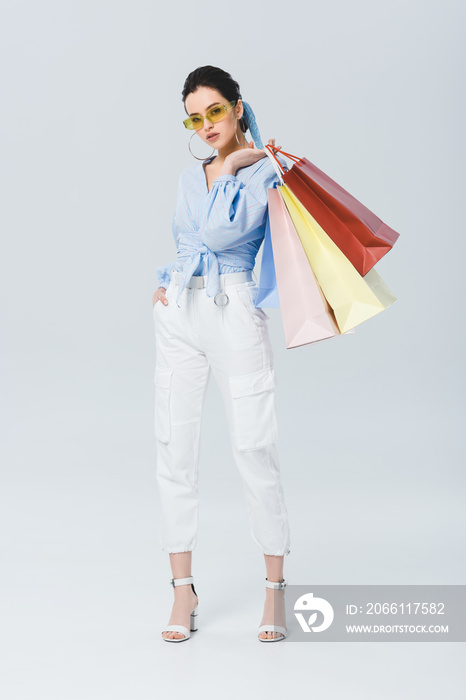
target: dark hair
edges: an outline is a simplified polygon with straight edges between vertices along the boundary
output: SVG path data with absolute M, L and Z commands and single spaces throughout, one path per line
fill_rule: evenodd
M 209 65 L 197 68 L 189 74 L 185 81 L 182 93 L 182 101 L 184 103 L 188 95 L 202 86 L 218 90 L 228 102 L 229 101 L 242 99 L 239 84 L 233 79 L 229 73 L 219 68 Z M 239 123 L 242 132 L 246 132 L 248 128 L 247 120 L 243 109 L 243 116 L 240 118 Z

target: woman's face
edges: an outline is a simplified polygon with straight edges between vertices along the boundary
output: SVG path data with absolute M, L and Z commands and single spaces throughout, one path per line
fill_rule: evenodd
M 238 142 L 235 136 L 235 119 L 241 117 L 243 113 L 243 108 L 241 100 L 238 101 L 234 108 L 228 107 L 229 110 L 222 119 L 214 123 L 205 119 L 202 127 L 195 131 L 202 140 L 216 149 L 223 149 L 233 141 L 237 146 Z M 199 114 L 205 117 L 209 108 L 215 104 L 223 104 L 228 105 L 228 101 L 220 92 L 215 89 L 202 86 L 187 96 L 185 100 L 185 108 L 188 116 L 195 114 Z M 241 142 L 244 136 L 237 123 L 238 138 Z M 211 141 L 209 136 L 218 135 Z

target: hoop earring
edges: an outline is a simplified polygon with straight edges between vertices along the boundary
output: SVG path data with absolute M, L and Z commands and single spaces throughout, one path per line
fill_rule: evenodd
M 211 157 L 215 151 L 215 147 L 212 152 L 209 156 L 207 156 L 200 158 L 198 157 L 192 152 L 190 143 L 192 139 L 195 135 L 195 132 L 194 132 L 191 137 L 188 143 L 188 147 L 191 154 L 194 157 L 199 160 L 205 160 Z
M 246 139 L 244 135 L 243 141 L 244 142 L 240 143 L 237 136 L 237 131 L 236 129 L 238 118 L 235 118 L 235 136 L 237 141 L 240 146 L 243 146 L 246 141 Z

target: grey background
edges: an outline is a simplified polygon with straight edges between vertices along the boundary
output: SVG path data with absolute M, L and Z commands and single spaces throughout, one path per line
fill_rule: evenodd
M 265 598 L 263 557 L 250 535 L 244 496 L 232 458 L 220 396 L 213 380 L 207 391 L 201 450 L 201 506 L 199 540 L 193 556 L 193 573 L 200 600 L 200 630 L 185 644 L 162 643 L 158 632 L 168 621 L 173 597 L 168 557 L 158 546 L 153 409 L 155 346 L 151 298 L 156 286 L 155 267 L 176 258 L 171 228 L 179 170 L 191 162 L 181 92 L 186 75 L 197 66 L 213 63 L 232 73 L 255 112 L 264 142 L 273 136 L 285 150 L 313 161 L 401 234 L 398 243 L 376 268 L 400 301 L 344 338 L 286 351 L 279 309 L 269 311 L 275 358 L 282 477 L 291 525 L 292 551 L 285 561 L 285 577 L 295 584 L 465 584 L 464 535 L 464 309 L 464 6 L 458 1 L 325 2 L 171 3 L 106 1 L 2 2 L 0 6 L 1 232 L 2 560 L 1 689 L 8 699 L 149 699 L 155 692 L 207 697 L 312 692 L 314 698 L 464 698 L 463 644 L 263 645 L 255 640 Z

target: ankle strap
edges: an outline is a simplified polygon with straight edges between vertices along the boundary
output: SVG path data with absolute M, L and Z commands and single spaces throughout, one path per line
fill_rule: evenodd
M 170 581 L 173 587 L 181 585 L 189 584 L 193 582 L 193 576 L 188 577 L 175 579 L 173 577 Z
M 274 589 L 283 589 L 287 586 L 287 581 L 283 578 L 281 582 L 273 582 L 269 581 L 266 576 L 266 587 Z

